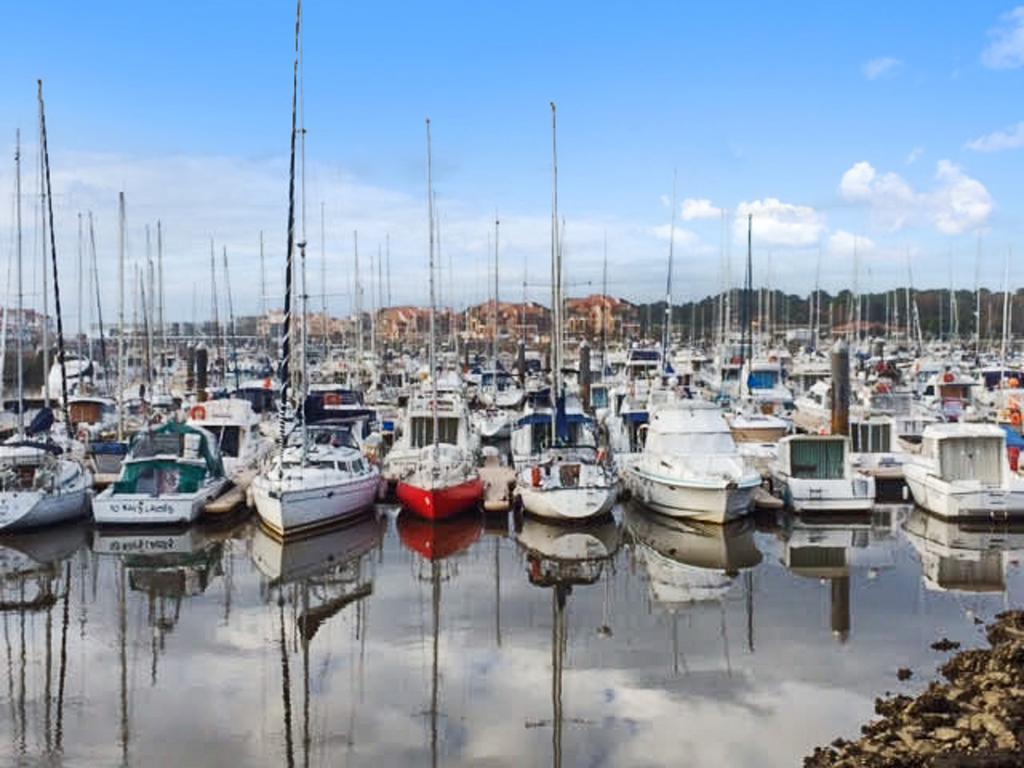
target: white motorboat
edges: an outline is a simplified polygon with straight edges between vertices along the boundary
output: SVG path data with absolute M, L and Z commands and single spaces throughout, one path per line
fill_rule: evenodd
M 228 484 L 215 437 L 205 429 L 173 421 L 145 430 L 136 435 L 122 464 L 118 479 L 93 500 L 94 517 L 97 523 L 115 525 L 160 524 L 186 524 L 196 520 L 206 504 L 219 496 Z
M 749 508 L 754 491 L 761 483 L 761 474 L 748 466 L 740 454 L 719 407 L 704 401 L 683 401 L 672 408 L 656 409 L 652 414 L 642 458 L 626 471 L 626 484 L 635 499 L 662 514 L 721 524 L 744 515 Z
M 292 431 L 293 440 L 253 480 L 248 491 L 263 525 L 278 536 L 287 536 L 355 517 L 365 512 L 376 499 L 380 486 L 380 472 L 363 455 L 348 424 L 332 424 L 324 422 L 307 428 L 304 446 L 301 430 Z
M 254 410 L 249 399 L 227 398 L 208 401 L 194 405 L 189 412 L 188 424 L 205 429 L 211 433 L 216 440 L 226 474 L 232 482 L 238 482 L 256 470 L 272 448 L 272 441 L 261 434 L 262 419 Z
M 873 507 L 875 496 L 875 479 L 855 469 L 850 460 L 848 439 L 843 436 L 821 435 L 790 435 L 779 441 L 776 459 L 772 467 L 771 478 L 775 490 L 793 510 L 800 512 L 867 512 Z
M 900 447 L 894 419 L 889 416 L 877 416 L 870 414 L 862 417 L 852 418 L 849 425 L 850 429 L 851 446 L 850 459 L 853 466 L 860 471 L 872 476 L 877 480 L 901 481 L 904 475 L 903 468 L 908 456 Z
M 1006 449 L 1006 433 L 996 425 L 965 423 L 932 424 L 925 429 L 920 454 L 904 465 L 904 477 L 916 504 L 944 519 L 971 518 L 1005 519 L 1012 517 L 1024 517 L 1024 478 L 1010 471 Z

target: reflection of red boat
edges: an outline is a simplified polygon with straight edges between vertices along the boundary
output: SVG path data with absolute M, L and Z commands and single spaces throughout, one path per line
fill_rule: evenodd
M 480 537 L 483 524 L 477 515 L 437 522 L 423 520 L 404 511 L 398 517 L 397 526 L 400 539 L 405 546 L 431 561 L 440 560 L 466 549 Z
M 403 506 L 416 515 L 427 520 L 442 520 L 452 517 L 475 507 L 483 496 L 483 483 L 478 476 L 458 484 L 433 488 L 426 488 L 404 482 L 399 482 L 396 491 L 397 496 Z

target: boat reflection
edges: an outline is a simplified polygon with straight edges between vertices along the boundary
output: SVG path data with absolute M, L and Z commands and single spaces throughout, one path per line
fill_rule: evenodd
M 647 573 L 651 599 L 660 605 L 670 608 L 696 602 L 722 599 L 731 588 L 737 575 L 742 571 L 757 566 L 763 558 L 754 541 L 754 524 L 748 517 L 722 525 L 664 517 L 632 503 L 626 509 L 626 526 L 635 544 L 634 552 Z
M 606 518 L 581 525 L 563 526 L 546 523 L 527 515 L 517 535 L 517 542 L 526 553 L 528 579 L 532 585 L 552 589 L 552 635 L 551 639 L 552 669 L 552 719 L 548 721 L 528 721 L 526 727 L 552 727 L 552 761 L 555 768 L 560 768 L 563 758 L 562 743 L 564 720 L 562 685 L 565 655 L 568 643 L 567 603 L 574 587 L 596 583 L 600 579 L 604 566 L 610 562 L 622 544 L 622 529 L 616 520 Z M 608 635 L 611 630 L 603 627 Z
M 919 556 L 922 566 L 922 576 L 925 586 L 933 590 L 976 593 L 1005 593 L 1007 586 L 1006 576 L 1008 560 L 1019 559 L 1024 551 L 1024 524 L 977 521 L 947 521 L 932 516 L 922 509 L 915 507 L 904 522 L 903 527 L 909 541 Z
M 875 578 L 880 570 L 894 568 L 897 543 L 896 530 L 900 521 L 909 511 L 909 507 L 902 505 L 876 505 L 870 515 L 786 516 L 778 533 L 784 545 L 783 562 L 791 573 L 803 577 L 829 580 L 831 588 L 830 629 L 841 642 L 847 641 L 851 629 L 850 606 L 850 578 L 853 571 L 862 570 L 871 578 Z
M 311 535 L 283 540 L 272 535 L 259 525 L 253 533 L 251 553 L 252 562 L 266 581 L 261 585 L 261 592 L 267 604 L 276 608 L 277 639 L 280 653 L 284 748 L 287 765 L 294 766 L 296 761 L 293 722 L 290 648 L 299 647 L 302 667 L 302 763 L 310 765 L 312 744 L 311 723 L 317 719 L 311 712 L 310 662 L 312 642 L 320 629 L 350 605 L 365 606 L 364 602 L 373 592 L 372 570 L 366 556 L 380 545 L 387 524 L 372 511 L 355 519 Z M 358 662 L 359 678 L 363 679 L 367 621 L 365 609 L 356 614 L 356 637 L 361 642 Z M 351 709 L 348 744 L 353 745 L 355 706 Z

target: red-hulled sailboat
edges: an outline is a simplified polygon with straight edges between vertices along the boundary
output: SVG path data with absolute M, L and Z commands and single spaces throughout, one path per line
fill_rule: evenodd
M 445 399 L 440 398 L 437 385 L 438 374 L 435 345 L 435 279 L 434 268 L 435 234 L 433 203 L 430 119 L 426 119 L 428 188 L 430 317 L 429 323 L 430 419 L 424 426 L 429 427 L 430 443 L 422 446 L 416 467 L 398 482 L 396 493 L 403 506 L 415 515 L 428 520 L 442 520 L 475 508 L 482 498 L 484 489 L 476 465 L 476 452 L 469 435 L 467 414 L 464 402 L 458 395 L 446 394 Z M 415 405 L 410 401 L 410 415 Z

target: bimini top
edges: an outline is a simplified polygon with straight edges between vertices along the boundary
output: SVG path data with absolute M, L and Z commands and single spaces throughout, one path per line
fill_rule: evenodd
M 213 435 L 205 429 L 177 421 L 170 421 L 157 428 L 141 432 L 132 440 L 128 460 L 135 461 L 172 457 L 178 458 L 182 455 L 185 435 L 199 435 L 199 454 L 205 463 L 207 471 L 215 475 L 222 475 L 224 471 L 220 455 L 214 448 L 216 444 Z

